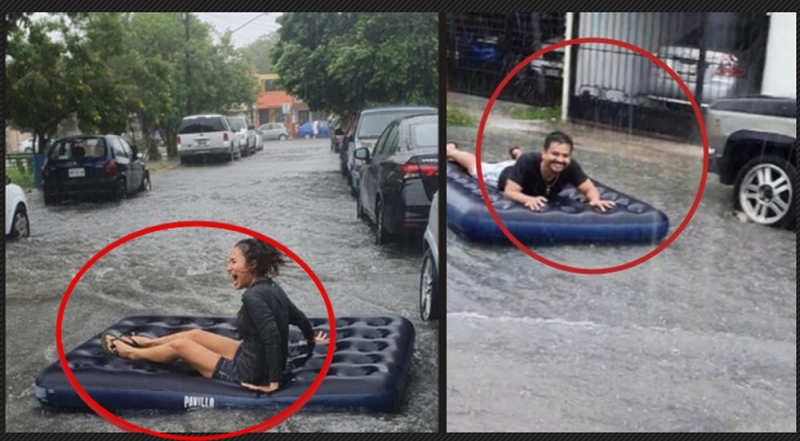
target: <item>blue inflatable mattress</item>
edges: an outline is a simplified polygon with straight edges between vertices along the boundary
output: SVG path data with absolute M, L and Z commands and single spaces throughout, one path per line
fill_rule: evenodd
M 236 384 L 204 378 L 180 361 L 170 364 L 158 364 L 146 361 L 130 361 L 106 354 L 100 344 L 100 333 L 67 354 L 66 358 L 72 372 L 83 389 L 99 404 L 107 409 L 149 409 L 182 410 L 194 408 L 248 408 L 289 407 L 306 392 L 322 368 L 328 348 L 328 344 L 317 344 L 310 354 L 298 328 L 290 328 L 290 380 L 276 392 L 267 394 L 246 389 Z M 336 344 L 333 359 L 325 379 L 306 407 L 357 409 L 379 412 L 394 412 L 400 406 L 409 375 L 415 339 L 415 328 L 406 318 L 390 317 L 345 317 L 336 319 Z M 198 328 L 233 338 L 238 338 L 234 318 L 164 316 L 139 316 L 126 318 L 108 329 L 123 332 L 131 330 L 146 337 L 159 337 L 176 332 Z M 43 404 L 56 407 L 90 410 L 78 394 L 74 391 L 57 361 L 42 371 L 36 378 L 34 387 L 37 399 Z M 328 319 L 310 318 L 315 331 L 329 330 Z
M 668 218 L 664 213 L 645 203 L 594 181 L 603 199 L 615 201 L 617 206 L 604 213 L 586 205 L 584 196 L 573 186 L 565 187 L 557 199 L 538 212 L 534 212 L 506 198 L 495 188 L 487 187 L 488 196 L 496 213 L 516 239 L 524 243 L 610 242 L 619 243 L 642 242 L 657 242 L 666 236 L 669 226 Z M 509 241 L 493 218 L 482 197 L 479 182 L 456 165 L 447 163 L 447 225 L 461 236 L 474 241 Z

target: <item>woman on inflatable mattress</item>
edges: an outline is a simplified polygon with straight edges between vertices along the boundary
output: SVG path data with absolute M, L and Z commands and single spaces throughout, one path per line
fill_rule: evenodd
M 246 289 L 242 296 L 242 306 L 237 315 L 237 328 L 241 340 L 235 340 L 210 332 L 197 329 L 176 333 L 158 338 L 148 338 L 129 332 L 122 334 L 112 331 L 105 333 L 101 336 L 101 344 L 107 353 L 129 360 L 146 360 L 159 363 L 169 363 L 179 359 L 187 363 L 204 377 L 240 384 L 247 388 L 269 393 L 277 390 L 286 376 L 289 353 L 289 324 L 300 327 L 311 351 L 317 342 L 324 342 L 328 340 L 326 333 L 320 331 L 315 336 L 310 322 L 302 311 L 296 307 L 273 278 L 279 275 L 280 267 L 286 264 L 283 254 L 273 246 L 257 239 L 250 238 L 238 242 L 231 251 L 226 269 L 236 290 Z

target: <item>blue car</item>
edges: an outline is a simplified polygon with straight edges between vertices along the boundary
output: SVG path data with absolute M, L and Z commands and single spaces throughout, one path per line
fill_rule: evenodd
M 141 153 L 137 151 L 136 147 L 128 144 L 123 138 L 113 135 L 81 135 L 58 139 L 50 145 L 46 154 L 46 160 L 42 168 L 44 201 L 46 205 L 58 203 L 66 199 L 75 199 L 81 197 L 95 198 L 99 196 L 109 196 L 116 200 L 125 199 L 128 195 L 143 191 L 150 191 L 152 187 L 149 174 Z
M 313 121 L 309 121 L 301 125 L 298 129 L 296 135 L 297 138 L 301 138 L 310 139 L 314 137 L 313 132 Z M 328 126 L 327 121 L 318 121 L 319 127 L 317 138 L 330 138 L 330 131 Z

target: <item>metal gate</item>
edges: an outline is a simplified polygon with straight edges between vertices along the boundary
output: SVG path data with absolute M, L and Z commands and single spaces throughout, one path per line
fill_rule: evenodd
M 718 99 L 726 97 L 759 94 L 762 79 L 770 17 L 765 13 L 576 13 L 572 37 L 601 37 L 622 40 L 651 52 L 674 70 L 691 91 L 699 105 L 704 107 Z M 658 135 L 695 142 L 701 139 L 695 115 L 684 92 L 668 73 L 644 57 L 621 47 L 603 44 L 586 44 L 572 47 L 569 102 L 569 119 L 619 130 Z
M 448 74 L 450 91 L 486 97 L 490 97 L 503 79 L 517 64 L 538 50 L 556 42 L 563 41 L 565 33 L 565 13 L 528 12 L 524 13 L 448 13 Z M 522 69 L 504 89 L 498 99 L 538 106 L 559 106 L 562 94 L 564 50 L 551 52 Z

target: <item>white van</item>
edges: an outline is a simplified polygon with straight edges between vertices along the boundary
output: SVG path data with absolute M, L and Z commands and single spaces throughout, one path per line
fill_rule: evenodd
M 241 158 L 241 153 L 236 142 L 235 136 L 226 117 L 221 115 L 212 114 L 208 115 L 196 115 L 184 117 L 178 128 L 177 147 L 181 163 L 185 163 L 188 158 L 204 156 L 219 158 L 225 161 L 231 161 Z

